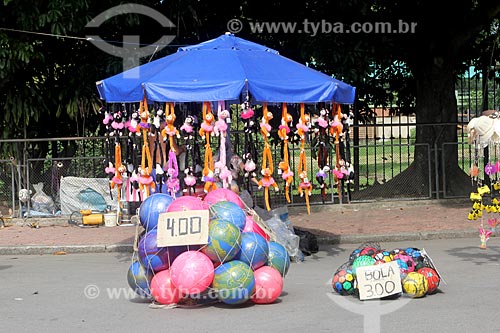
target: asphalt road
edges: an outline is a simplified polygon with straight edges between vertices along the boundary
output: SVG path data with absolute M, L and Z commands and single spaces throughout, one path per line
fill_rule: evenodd
M 341 296 L 332 292 L 330 281 L 336 269 L 347 260 L 349 255 L 357 246 L 348 244 L 324 246 L 318 254 L 307 257 L 303 263 L 293 263 L 284 281 L 283 293 L 275 304 L 231 306 L 220 304 L 194 308 L 153 308 L 150 301 L 133 296 L 126 280 L 126 273 L 132 257 L 124 253 L 75 254 L 65 255 L 12 255 L 0 256 L 0 319 L 1 331 L 8 332 L 116 332 L 305 332 L 498 332 L 498 317 L 500 269 L 500 238 L 490 238 L 486 251 L 479 248 L 479 238 L 384 243 L 379 244 L 385 249 L 408 247 L 424 248 L 431 257 L 446 283 L 442 282 L 438 293 L 417 299 L 403 297 L 393 300 L 378 300 L 362 301 L 350 296 Z

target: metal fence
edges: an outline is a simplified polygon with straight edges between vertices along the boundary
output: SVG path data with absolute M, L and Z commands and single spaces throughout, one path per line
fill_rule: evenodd
M 446 179 L 446 170 L 438 170 L 431 162 L 431 155 L 436 150 L 446 150 L 446 147 L 432 147 L 428 145 L 420 145 L 427 153 L 427 168 L 426 173 L 430 175 L 440 173 L 440 177 L 426 177 L 418 180 L 424 187 L 416 191 L 400 182 L 392 184 L 390 181 L 407 169 L 414 160 L 414 151 L 416 147 L 413 136 L 415 124 L 392 123 L 388 124 L 357 125 L 359 130 L 367 134 L 346 150 L 355 169 L 355 176 L 353 181 L 336 183 L 332 173 L 328 174 L 324 197 L 314 179 L 319 166 L 312 148 L 307 145 L 307 170 L 314 187 L 310 200 L 312 205 L 321 204 L 343 204 L 351 202 L 409 199 L 427 199 L 436 197 L 435 189 L 444 187 L 430 183 L 433 178 L 441 182 Z M 20 217 L 34 205 L 30 202 L 21 202 L 18 191 L 25 188 L 31 190 L 31 197 L 37 193 L 36 184 L 40 184 L 43 194 L 48 196 L 53 201 L 56 212 L 61 206 L 59 193 L 61 177 L 107 178 L 104 162 L 107 157 L 105 137 L 83 138 L 49 139 L 43 141 L 50 143 L 51 148 L 45 157 L 37 157 L 39 140 L 25 140 L 19 141 L 9 140 L 0 142 L 0 144 L 13 146 L 16 155 L 12 159 L 0 161 L 2 172 L 0 180 L 1 205 L 0 209 L 4 216 L 11 215 Z M 274 177 L 279 185 L 279 192 L 270 191 L 270 201 L 272 208 L 287 204 L 284 193 L 284 182 L 275 167 Z M 290 206 L 305 206 L 305 198 L 300 196 L 297 191 L 299 183 L 298 177 L 294 176 L 294 181 L 291 187 Z M 298 142 L 290 142 L 290 164 L 296 176 L 300 150 Z M 470 150 L 463 142 L 459 162 L 465 172 L 470 165 Z M 263 190 L 259 190 L 255 185 L 249 188 L 255 204 L 264 207 L 264 199 Z M 235 131 L 231 133 L 235 148 L 235 153 L 241 153 L 242 143 L 237 140 L 242 134 Z M 280 145 L 275 145 L 272 150 L 273 159 L 276 163 L 281 160 Z M 389 137 L 375 135 L 392 126 L 393 134 Z M 335 150 L 328 151 L 328 161 L 335 161 Z M 62 157 L 64 152 L 71 146 L 73 157 Z M 396 130 L 400 132 L 408 130 L 404 137 L 393 135 Z M 441 191 L 441 197 L 446 197 L 446 193 Z M 460 144 L 455 142 L 444 145 L 455 145 Z

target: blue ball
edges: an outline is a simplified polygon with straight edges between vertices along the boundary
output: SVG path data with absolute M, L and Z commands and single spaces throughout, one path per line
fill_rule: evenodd
M 127 281 L 131 289 L 133 289 L 137 295 L 144 297 L 151 297 L 150 287 L 150 283 L 153 276 L 152 272 L 147 270 L 139 261 L 135 260 L 129 267 L 127 274 Z
M 217 219 L 212 219 L 209 224 L 209 236 L 207 245 L 202 248 L 202 252 L 206 254 L 212 261 L 216 263 L 229 261 L 235 257 L 240 249 L 241 239 L 241 233 L 237 226 L 227 220 Z
M 267 240 L 260 235 L 254 232 L 243 232 L 241 235 L 241 248 L 239 254 L 234 258 L 248 264 L 254 271 L 260 267 L 265 265 L 268 259 L 269 253 L 269 244 Z
M 210 205 L 210 217 L 213 218 L 228 220 L 237 226 L 240 230 L 244 229 L 246 222 L 246 215 L 243 209 L 235 203 L 228 201 L 221 201 Z
M 217 293 L 219 299 L 224 303 L 233 305 L 236 304 L 242 304 L 249 300 L 255 291 L 255 278 L 252 270 L 246 263 L 236 260 L 232 260 L 217 267 L 214 272 L 214 279 L 212 285 Z
M 188 250 L 187 246 L 158 247 L 157 244 L 157 230 L 153 229 L 142 236 L 138 244 L 138 255 L 140 263 L 147 269 L 155 273 L 169 268 L 176 257 L 183 252 Z
M 266 265 L 274 268 L 278 270 L 284 278 L 287 273 L 290 266 L 290 257 L 285 247 L 279 243 L 271 241 L 269 243 L 269 252 L 268 259 Z
M 167 194 L 163 193 L 156 193 L 146 198 L 141 204 L 139 210 L 139 217 L 141 225 L 148 231 L 152 230 L 157 228 L 159 215 L 166 212 L 167 209 L 174 200 L 174 198 Z

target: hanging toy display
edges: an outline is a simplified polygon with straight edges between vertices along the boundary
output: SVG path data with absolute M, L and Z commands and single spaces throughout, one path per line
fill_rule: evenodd
M 212 150 L 210 141 L 210 137 L 213 135 L 214 125 L 214 116 L 211 110 L 211 106 L 210 102 L 204 102 L 203 104 L 202 113 L 203 121 L 200 126 L 199 134 L 205 141 L 205 150 L 204 167 L 202 172 L 203 176 L 204 186 L 204 192 L 207 193 L 217 188 L 215 183 L 214 166 Z
M 182 126 L 180 128 L 180 132 L 185 144 L 186 150 L 184 163 L 185 169 L 184 171 L 185 175 L 183 179 L 184 184 L 183 188 L 183 192 L 191 195 L 196 192 L 196 188 L 197 179 L 194 173 L 194 169 L 196 164 L 195 153 L 195 146 L 196 142 L 194 134 L 195 126 L 197 122 L 196 117 L 191 115 L 187 115 Z
M 219 137 L 219 160 L 215 164 L 215 172 L 218 176 L 222 183 L 222 187 L 226 189 L 230 187 L 232 180 L 232 174 L 227 165 L 226 151 L 227 129 L 228 128 L 227 121 L 229 121 L 230 114 L 228 110 L 226 110 L 223 101 L 218 101 L 218 111 L 217 116 L 218 118 L 214 126 L 214 131 L 215 136 Z
M 298 175 L 300 180 L 298 190 L 300 197 L 305 197 L 308 214 L 310 214 L 310 205 L 309 198 L 312 194 L 312 190 L 313 186 L 308 177 L 306 156 L 305 151 L 305 143 L 307 134 L 309 130 L 309 126 L 310 116 L 307 114 L 305 114 L 305 107 L 304 103 L 300 103 L 300 115 L 299 122 L 296 127 L 297 127 L 297 133 L 301 141 L 299 160 L 298 171 Z
M 321 108 L 319 115 L 314 121 L 314 131 L 316 135 L 317 154 L 318 166 L 319 170 L 316 174 L 316 181 L 318 182 L 321 192 L 322 202 L 325 203 L 326 199 L 326 183 L 328 176 L 330 172 L 330 168 L 328 164 L 328 143 L 329 139 L 328 134 L 328 129 L 329 123 L 327 118 L 328 116 L 328 112 L 325 108 Z
M 261 170 L 262 178 L 258 182 L 258 188 L 261 189 L 264 187 L 264 195 L 266 207 L 269 212 L 271 209 L 269 201 L 269 187 L 274 187 L 275 191 L 279 191 L 278 186 L 272 176 L 273 172 L 273 165 L 272 156 L 268 139 L 269 135 L 270 137 L 271 126 L 269 122 L 273 117 L 272 112 L 268 111 L 267 104 L 265 101 L 263 104 L 263 115 L 262 120 L 260 124 L 261 132 L 264 143 L 262 162 L 262 166 Z
M 139 115 L 141 120 L 138 126 L 138 130 L 142 132 L 143 141 L 141 165 L 139 169 L 138 181 L 139 183 L 139 188 L 143 196 L 142 200 L 145 200 L 151 193 L 155 191 L 155 184 L 152 176 L 151 175 L 153 164 L 152 158 L 149 146 L 148 134 L 150 129 L 149 118 L 148 103 L 147 105 L 146 95 L 140 105 Z
M 241 109 L 241 113 L 240 116 L 244 123 L 244 152 L 242 157 L 244 165 L 244 172 L 245 186 L 246 190 L 252 193 L 251 180 L 256 177 L 257 148 L 256 150 L 254 135 L 257 131 L 256 126 L 254 119 L 255 112 L 250 106 L 248 101 L 249 97 L 248 95 L 245 102 L 240 105 Z
M 342 202 L 342 181 L 344 177 L 345 173 L 341 169 L 343 164 L 341 161 L 343 160 L 341 152 L 340 143 L 343 130 L 343 126 L 341 122 L 342 114 L 340 105 L 334 103 L 332 106 L 333 119 L 330 123 L 330 135 L 334 138 L 336 161 L 335 168 L 332 169 L 332 174 L 333 172 L 335 182 L 337 186 L 337 190 L 339 202 Z
M 289 191 L 290 191 L 290 187 L 293 182 L 293 178 L 294 174 L 290 167 L 289 158 L 289 153 L 288 142 L 290 130 L 290 126 L 292 126 L 293 117 L 287 112 L 287 104 L 283 102 L 282 109 L 282 116 L 281 123 L 279 127 L 278 134 L 283 143 L 283 160 L 278 164 L 279 170 L 283 179 L 285 183 L 285 196 L 288 203 L 292 202 L 291 201 Z
M 166 174 L 167 178 L 166 182 L 168 191 L 170 195 L 174 198 L 176 197 L 176 193 L 180 191 L 180 182 L 178 178 L 179 173 L 178 166 L 177 157 L 177 153 L 175 149 L 174 137 L 178 139 L 180 136 L 179 131 L 176 129 L 174 124 L 176 119 L 174 105 L 173 103 L 167 102 L 165 106 L 165 120 L 166 124 L 162 131 L 162 136 L 165 142 L 168 139 L 170 147 L 168 157 Z
M 157 192 L 161 193 L 163 189 L 163 184 L 165 184 L 167 180 L 167 176 L 165 173 L 163 166 L 165 164 L 164 155 L 163 143 L 166 139 L 160 140 L 162 133 L 161 127 L 166 123 L 165 114 L 163 110 L 160 106 L 157 106 L 155 110 L 150 113 L 150 135 L 153 139 L 153 154 L 152 156 L 153 160 L 152 164 L 154 168 L 154 178 L 156 186 Z
M 113 120 L 113 115 L 109 112 L 107 108 L 103 106 L 100 111 L 104 116 L 102 123 L 105 125 L 106 132 L 105 135 L 105 150 L 104 169 L 107 176 L 109 180 L 110 185 L 112 180 L 115 174 L 115 169 L 111 157 L 113 148 L 110 142 L 113 130 L 112 129 L 111 124 Z M 113 198 L 111 186 L 109 188 L 110 197 Z
M 139 114 L 135 109 L 127 114 L 129 114 L 127 121 L 125 123 L 125 128 L 128 132 L 127 139 L 127 147 L 125 157 L 126 171 L 127 177 L 126 188 L 127 186 L 126 199 L 127 202 L 134 201 L 140 201 L 138 193 L 139 185 L 138 181 L 137 170 L 138 166 L 136 160 L 137 153 L 137 148 L 136 137 L 142 135 L 138 129 L 140 119 Z

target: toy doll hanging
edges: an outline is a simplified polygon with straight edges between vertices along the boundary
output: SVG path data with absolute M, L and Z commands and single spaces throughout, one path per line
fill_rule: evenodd
M 219 159 L 214 166 L 217 174 L 222 183 L 222 188 L 229 188 L 232 181 L 232 174 L 227 166 L 226 151 L 227 129 L 228 127 L 227 122 L 229 119 L 230 114 L 228 110 L 225 109 L 223 101 L 219 101 L 218 104 L 218 114 L 217 112 L 218 119 L 215 123 L 213 133 L 219 137 Z
M 324 204 L 326 200 L 326 183 L 328 176 L 330 172 L 330 168 L 328 164 L 328 145 L 329 141 L 328 134 L 328 128 L 329 124 L 328 119 L 328 112 L 325 108 L 321 108 L 318 118 L 315 119 L 314 124 L 315 126 L 314 131 L 316 134 L 316 141 L 318 149 L 317 154 L 318 167 L 319 169 L 316 175 L 316 180 L 318 183 L 321 190 L 321 196 Z
M 240 116 L 244 123 L 244 150 L 242 158 L 244 166 L 244 171 L 245 187 L 251 194 L 252 192 L 251 179 L 255 178 L 256 176 L 257 151 L 254 137 L 256 134 L 257 130 L 254 117 L 255 113 L 253 109 L 249 104 L 249 96 L 247 95 L 245 102 L 241 104 L 241 112 Z
M 149 146 L 148 135 L 150 127 L 149 121 L 149 114 L 147 100 L 145 95 L 144 98 L 140 105 L 139 113 L 140 117 L 140 122 L 138 126 L 138 131 L 142 132 L 143 141 L 142 152 L 141 165 L 139 169 L 139 173 L 138 177 L 139 187 L 140 191 L 143 192 L 143 200 L 147 198 L 151 193 L 155 191 L 155 184 L 152 176 L 151 175 L 153 164 L 152 158 Z
M 283 160 L 279 163 L 278 167 L 282 177 L 285 183 L 285 196 L 288 203 L 292 202 L 291 201 L 289 191 L 290 191 L 290 187 L 293 182 L 293 178 L 294 174 L 290 167 L 289 158 L 289 153 L 288 142 L 290 130 L 290 126 L 292 126 L 292 116 L 288 113 L 287 108 L 287 104 L 283 102 L 282 109 L 282 117 L 278 132 L 278 137 L 282 140 L 283 144 Z
M 205 154 L 203 171 L 202 172 L 203 176 L 203 180 L 205 183 L 204 188 L 204 192 L 207 193 L 217 188 L 215 182 L 214 167 L 213 156 L 211 147 L 210 138 L 213 134 L 214 126 L 214 116 L 211 110 L 211 106 L 210 102 L 204 102 L 203 104 L 202 113 L 203 121 L 200 126 L 199 134 L 205 141 Z
M 177 157 L 177 153 L 175 149 L 174 138 L 180 138 L 179 132 L 174 125 L 176 117 L 175 115 L 174 104 L 170 102 L 166 102 L 165 118 L 166 124 L 162 131 L 162 135 L 165 141 L 168 137 L 170 147 L 168 157 L 166 174 L 167 178 L 166 185 L 167 183 L 167 189 L 170 195 L 174 198 L 176 197 L 176 193 L 180 191 L 180 182 L 178 178 L 179 173 Z
M 298 190 L 300 196 L 305 198 L 308 214 L 310 214 L 310 205 L 309 198 L 312 194 L 312 183 L 309 181 L 307 169 L 307 164 L 305 150 L 305 146 L 306 136 L 308 132 L 309 126 L 308 128 L 310 116 L 305 113 L 305 107 L 304 103 L 300 103 L 300 115 L 299 124 L 297 124 L 297 133 L 301 141 L 299 160 L 298 170 L 298 174 L 300 179 Z
M 264 143 L 261 172 L 262 176 L 261 180 L 258 181 L 258 188 L 260 189 L 264 187 L 264 195 L 266 207 L 269 212 L 271 209 L 269 201 L 269 187 L 274 187 L 275 191 L 279 191 L 278 186 L 272 176 L 273 172 L 273 165 L 272 156 L 268 139 L 269 135 L 270 137 L 271 126 L 269 122 L 273 117 L 272 112 L 268 111 L 267 104 L 265 101 L 263 104 L 263 115 L 262 120 L 260 124 L 260 130 Z

